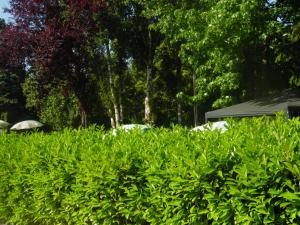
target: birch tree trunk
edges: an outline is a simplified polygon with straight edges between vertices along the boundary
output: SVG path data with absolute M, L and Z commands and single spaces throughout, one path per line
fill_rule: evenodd
M 119 101 L 120 115 L 120 123 L 122 124 L 124 121 L 124 110 L 122 98 L 122 96 L 120 93 L 119 97 Z
M 152 93 L 152 70 L 149 65 L 148 67 L 147 65 L 147 77 L 146 90 L 145 105 L 145 122 L 147 123 L 151 123 L 152 121 Z
M 111 126 L 114 130 L 116 127 L 115 118 L 114 117 L 111 109 L 109 109 L 109 113 L 110 117 Z
M 117 102 L 115 86 L 114 84 L 113 77 L 111 62 L 111 55 L 109 43 L 110 42 L 106 43 L 107 61 L 107 66 L 109 79 L 109 83 L 111 95 L 111 98 L 113 106 L 113 110 L 112 115 L 114 116 L 114 120 L 115 128 L 119 127 L 120 125 L 120 115 L 119 108 Z
M 146 95 L 144 103 L 145 105 L 145 118 L 144 118 L 146 123 L 152 123 L 152 101 L 153 89 L 152 74 L 153 70 L 152 47 L 152 37 L 150 29 L 148 27 L 148 54 L 146 70 L 146 77 L 147 75 L 146 82 Z

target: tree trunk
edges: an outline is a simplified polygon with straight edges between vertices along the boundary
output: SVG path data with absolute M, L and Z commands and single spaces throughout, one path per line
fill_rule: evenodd
M 152 104 L 151 106 L 152 100 L 152 70 L 149 65 L 148 67 L 147 65 L 147 78 L 146 89 L 145 106 L 145 122 L 147 123 L 151 123 L 152 121 Z
M 109 109 L 110 120 L 111 122 L 111 126 L 114 130 L 116 127 L 116 125 L 114 117 L 111 109 Z
M 112 69 L 111 62 L 111 55 L 110 50 L 109 43 L 106 43 L 107 61 L 107 65 L 109 80 L 110 89 L 112 102 L 113 106 L 113 110 L 112 115 L 114 115 L 115 127 L 119 127 L 120 125 L 120 115 L 119 108 L 117 102 L 115 87 L 113 79 Z
M 120 83 L 120 90 L 123 90 L 121 91 L 118 92 L 119 97 L 119 101 L 120 117 L 120 123 L 123 124 L 124 120 L 124 112 L 123 97 L 123 93 L 124 95 L 123 91 L 125 89 L 125 85 L 124 82 L 125 82 L 124 78 L 125 80 L 124 76 L 122 76 L 120 80 L 121 80 Z M 121 74 L 123 75 L 125 74 Z
M 148 54 L 146 70 L 146 77 L 147 75 L 146 82 L 146 95 L 144 103 L 145 105 L 145 118 L 144 118 L 146 123 L 152 123 L 152 99 L 153 91 L 152 74 L 153 70 L 152 44 L 152 37 L 150 29 L 148 27 Z
M 181 64 L 180 59 L 178 59 L 177 64 L 176 72 L 177 88 L 177 93 L 181 92 L 182 85 L 181 72 Z M 177 99 L 177 116 L 178 124 L 182 124 L 182 106 L 181 102 Z
M 87 114 L 85 109 L 81 106 L 80 107 L 80 111 L 81 125 L 84 129 L 85 128 L 87 127 Z
M 81 82 L 78 81 L 74 83 L 73 84 L 74 87 L 73 92 L 78 100 L 79 103 L 78 108 L 79 106 L 80 122 L 80 126 L 84 128 L 86 128 L 88 124 L 87 118 L 88 112 L 88 105 L 85 103 L 88 101 L 86 96 L 85 87 L 82 85 L 85 84 L 84 78 Z
M 73 92 L 78 100 L 79 104 L 80 124 L 81 127 L 86 128 L 88 125 L 88 116 L 89 110 L 88 95 L 88 91 L 86 85 L 88 82 L 87 76 L 80 70 L 80 66 L 76 65 L 74 65 L 74 70 L 72 70 L 76 79 L 70 79 L 69 81 L 71 85 L 70 90 L 71 88 Z
M 123 124 L 124 120 L 124 109 L 122 99 L 121 93 L 119 97 L 119 101 L 120 115 L 120 123 Z
M 197 103 L 194 102 L 194 107 L 193 105 L 194 110 L 193 108 L 194 114 L 194 126 L 196 127 L 198 123 L 198 114 Z M 193 73 L 193 96 L 196 96 L 196 75 L 197 74 Z

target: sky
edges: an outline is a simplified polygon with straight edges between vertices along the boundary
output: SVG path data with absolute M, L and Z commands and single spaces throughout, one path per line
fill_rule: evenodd
M 9 6 L 9 0 L 0 0 L 0 18 L 1 18 L 5 19 L 6 22 L 10 21 L 10 14 L 5 13 L 3 12 L 3 8 L 8 8 Z

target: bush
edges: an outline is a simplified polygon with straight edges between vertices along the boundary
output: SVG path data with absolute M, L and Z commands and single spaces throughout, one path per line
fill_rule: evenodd
M 52 90 L 46 98 L 41 111 L 40 116 L 41 122 L 46 123 L 44 124 L 50 125 L 51 128 L 55 130 L 61 130 L 67 127 L 74 127 L 79 120 L 79 115 L 78 102 L 74 95 L 64 96 L 62 94 L 60 88 Z
M 299 184 L 300 172 L 299 142 L 300 124 L 299 120 L 287 120 L 279 116 L 276 120 L 265 118 L 243 120 L 239 122 L 230 122 L 230 129 L 223 134 L 217 131 L 197 133 L 176 126 L 172 130 L 158 129 L 144 133 L 137 130 L 114 136 L 94 127 L 86 130 L 67 130 L 49 135 L 38 133 L 27 135 L 6 134 L 0 136 L 0 200 L 0 218 L 17 224 L 133 224 L 300 224 L 300 188 Z

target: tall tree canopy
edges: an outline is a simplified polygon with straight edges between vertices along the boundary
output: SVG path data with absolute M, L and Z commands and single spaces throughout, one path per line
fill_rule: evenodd
M 288 86 L 288 80 L 299 73 L 298 49 L 299 43 L 295 44 L 291 43 L 290 36 L 293 27 L 299 19 L 299 2 L 295 1 L 243 0 L 189 1 L 170 1 L 157 0 L 153 1 L 145 1 L 146 6 L 145 13 L 158 18 L 154 27 L 168 37 L 173 45 L 179 43 L 179 54 L 182 61 L 191 66 L 197 76 L 197 95 L 190 100 L 203 104 L 208 101 L 216 108 L 259 95 L 266 94 L 268 91 Z

